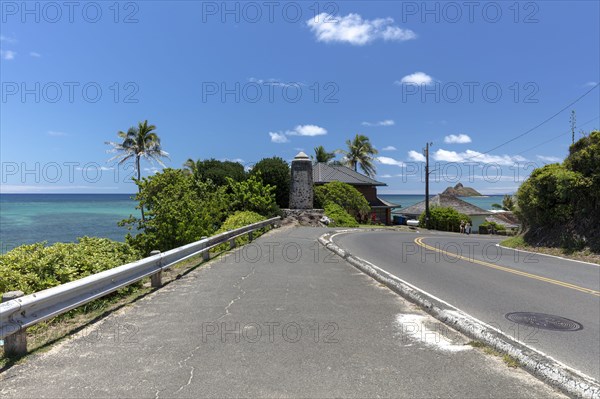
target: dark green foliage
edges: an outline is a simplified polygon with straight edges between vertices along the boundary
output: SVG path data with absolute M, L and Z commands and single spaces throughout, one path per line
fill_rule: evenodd
M 246 173 L 243 166 L 240 163 L 231 161 L 221 161 L 214 159 L 201 160 L 193 161 L 192 159 L 188 159 L 184 165 L 186 171 L 192 174 L 197 181 L 204 182 L 211 182 L 218 186 L 222 186 L 227 185 L 227 178 L 231 178 L 235 181 L 242 181 L 246 179 Z
M 275 201 L 275 187 L 264 183 L 261 179 L 259 174 L 255 175 L 251 175 L 246 181 L 238 182 L 228 179 L 228 194 L 229 208 L 230 212 L 239 211 L 248 211 L 255 212 L 264 216 L 273 217 L 279 213 L 279 209 Z
M 460 223 L 463 221 L 471 223 L 470 217 L 457 211 L 450 207 L 432 207 L 430 210 L 430 220 L 431 226 L 434 230 L 447 231 L 453 231 L 457 232 L 460 231 Z M 425 227 L 425 211 L 419 216 L 419 223 L 420 227 Z
M 522 184 L 517 193 L 518 203 L 518 214 L 526 230 L 525 239 L 529 244 L 562 247 L 571 251 L 588 247 L 596 252 L 600 251 L 600 227 L 598 222 L 600 218 L 600 131 L 594 131 L 588 136 L 582 138 L 571 146 L 567 159 L 561 164 L 546 165 L 533 171 L 530 177 Z
M 192 176 L 180 170 L 166 169 L 164 171 L 143 179 L 139 184 L 140 192 L 136 198 L 147 210 L 145 222 L 132 217 L 121 224 L 137 225 L 142 232 L 134 236 L 128 234 L 127 241 L 140 250 L 144 255 L 148 255 L 152 250 L 164 251 L 199 240 L 202 236 L 208 236 L 214 233 L 220 226 L 227 216 L 228 208 L 227 196 L 225 187 L 217 187 L 212 183 L 206 183 L 194 180 Z
M 255 175 L 243 181 L 236 181 L 226 176 L 226 186 L 216 186 L 210 179 L 205 182 L 196 180 L 192 174 L 173 169 L 165 169 L 164 171 L 143 179 L 140 183 L 140 192 L 136 197 L 147 210 L 145 221 L 131 217 L 120 224 L 134 226 L 140 231 L 137 235 L 127 235 L 127 241 L 146 256 L 153 250 L 166 251 L 201 239 L 201 237 L 213 235 L 221 226 L 228 216 L 237 211 L 252 211 L 269 217 L 277 214 L 278 210 L 274 200 L 273 187 L 265 185 Z
M 326 216 L 330 218 L 333 222 L 328 226 L 335 227 L 359 227 L 359 225 L 355 218 L 353 217 L 340 206 L 330 201 L 324 208 Z
M 330 202 L 338 205 L 359 222 L 365 220 L 370 212 L 370 208 L 369 204 L 365 198 L 360 192 L 350 185 L 337 181 L 314 187 L 315 208 L 325 208 Z
M 274 187 L 275 198 L 277 205 L 281 208 L 289 208 L 290 174 L 290 167 L 286 161 L 279 157 L 273 157 L 271 158 L 264 158 L 255 164 L 250 173 L 252 175 L 256 176 L 260 175 L 261 180 L 266 184 Z
M 140 254 L 129 245 L 102 238 L 81 237 L 77 243 L 59 243 L 48 246 L 43 243 L 39 243 L 20 246 L 0 256 L 0 293 L 17 290 L 22 290 L 26 295 L 72 281 L 140 259 Z

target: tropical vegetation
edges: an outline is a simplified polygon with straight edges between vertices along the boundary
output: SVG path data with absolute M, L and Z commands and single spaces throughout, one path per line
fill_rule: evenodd
M 344 154 L 343 164 L 357 171 L 359 166 L 362 171 L 369 177 L 375 177 L 376 168 L 374 167 L 375 156 L 378 152 L 372 145 L 369 138 L 361 134 L 356 134 L 353 140 L 346 140 L 347 150 L 339 150 L 340 153 Z
M 152 162 L 156 162 L 164 167 L 161 157 L 168 157 L 169 154 L 162 149 L 160 138 L 155 131 L 157 126 L 149 125 L 147 119 L 144 122 L 139 122 L 137 127 L 130 127 L 127 132 L 119 131 L 117 134 L 121 141 L 117 142 L 105 142 L 105 144 L 112 146 L 111 153 L 118 153 L 112 158 L 108 162 L 115 161 L 120 165 L 133 158 L 138 182 L 141 178 L 141 167 L 140 162 L 142 158 L 146 159 Z M 140 205 L 142 221 L 145 217 L 144 207 Z
M 539 246 L 560 247 L 571 250 L 579 250 L 587 247 L 596 252 L 600 252 L 600 175 L 600 131 L 594 131 L 571 145 L 568 156 L 563 163 L 550 164 L 534 170 L 528 179 L 522 184 L 517 193 L 518 208 L 517 212 L 524 226 L 524 240 L 531 245 Z
M 441 207 L 435 206 L 430 209 L 430 225 L 434 230 L 459 232 L 460 228 L 461 221 L 472 223 L 470 217 L 457 211 L 453 208 L 449 207 Z M 425 211 L 419 216 L 419 226 L 424 228 L 426 226 L 425 219 Z
M 350 185 L 336 181 L 315 187 L 314 192 L 315 208 L 325 208 L 332 203 L 338 205 L 343 209 L 358 222 L 367 221 L 370 210 L 369 204 L 365 198 L 357 189 Z

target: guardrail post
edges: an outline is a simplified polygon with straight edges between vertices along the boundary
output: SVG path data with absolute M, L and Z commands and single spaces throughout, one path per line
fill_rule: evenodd
M 233 238 L 229 240 L 230 248 L 231 249 L 235 248 L 236 246 L 235 238 Z
M 250 231 L 248 234 L 249 242 L 252 242 L 253 240 L 253 231 Z
M 27 352 L 27 335 L 26 330 L 27 329 L 23 328 L 12 334 L 4 338 L 4 352 L 6 357 L 19 357 L 25 355 Z M 21 291 L 13 291 L 2 294 L 2 302 L 6 302 L 24 296 L 24 293 Z
M 151 287 L 154 288 L 158 288 L 162 286 L 162 270 L 159 270 L 158 272 L 152 275 L 151 276 Z M 152 250 L 150 254 L 151 256 L 160 254 L 161 252 L 158 250 Z M 162 261 L 160 261 L 159 265 L 162 266 Z
M 207 248 L 202 254 L 202 257 L 204 261 L 206 261 L 210 260 L 210 252 Z M 202 240 L 207 239 L 207 236 L 202 236 L 201 238 Z

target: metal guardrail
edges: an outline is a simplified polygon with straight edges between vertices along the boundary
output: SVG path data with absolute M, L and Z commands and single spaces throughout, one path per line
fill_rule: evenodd
M 205 253 L 215 246 L 225 243 L 245 234 L 252 235 L 253 231 L 275 224 L 281 217 L 276 217 L 237 229 L 229 231 L 180 247 L 111 269 L 74 281 L 21 297 L 0 304 L 0 339 L 10 336 L 30 326 L 66 312 L 110 293 L 139 281 L 146 277 L 155 275 L 188 258 Z

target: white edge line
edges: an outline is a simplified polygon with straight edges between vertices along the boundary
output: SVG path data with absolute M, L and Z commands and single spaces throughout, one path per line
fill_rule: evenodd
M 507 338 L 507 339 L 515 341 L 529 349 L 540 354 L 573 371 L 583 376 L 595 381 L 595 379 L 582 372 L 579 370 L 567 365 L 542 351 L 541 351 L 530 346 L 522 341 L 506 335 L 503 331 L 488 324 L 472 316 L 468 313 L 445 301 L 430 293 L 411 284 L 389 272 L 353 254 L 352 256 L 369 265 L 375 269 L 408 286 L 413 289 L 426 295 L 446 305 L 470 319 L 487 327 L 499 333 Z M 330 241 L 341 249 L 343 248 L 332 241 L 336 235 L 354 232 L 353 230 L 344 230 L 330 236 Z M 344 252 L 348 252 L 345 249 Z
M 572 259 L 567 258 L 554 255 L 547 254 L 536 252 L 518 249 L 508 247 L 500 245 L 501 244 L 494 244 L 498 247 L 509 250 L 520 252 L 528 253 L 536 255 L 550 257 L 559 259 L 572 262 L 576 262 L 591 265 L 598 267 L 600 267 L 600 264 L 589 262 Z

